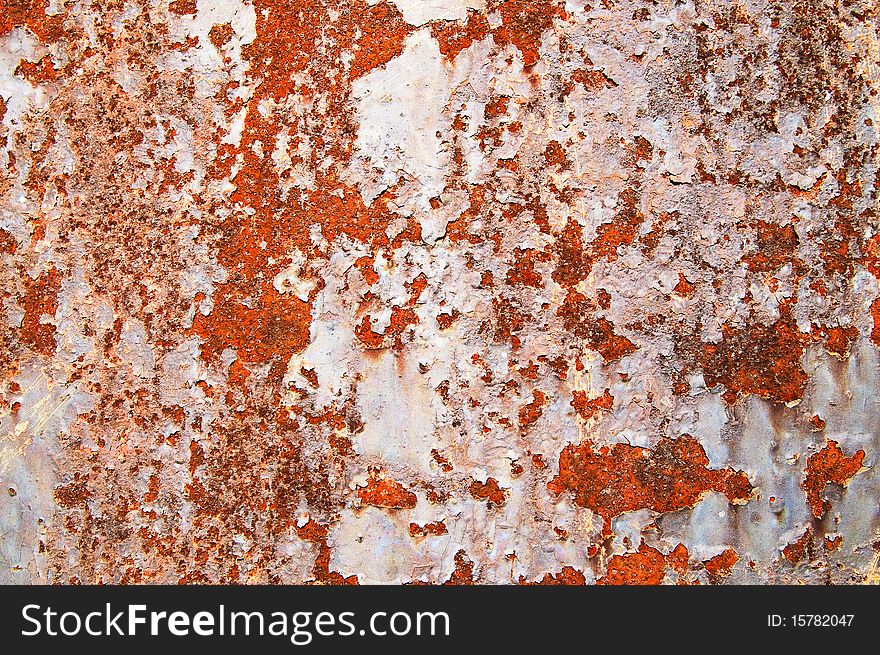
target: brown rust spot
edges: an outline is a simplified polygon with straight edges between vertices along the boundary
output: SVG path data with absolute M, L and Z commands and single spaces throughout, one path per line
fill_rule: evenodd
M 469 586 L 475 584 L 474 573 L 474 564 L 467 555 L 464 549 L 459 549 L 454 558 L 455 564 L 455 568 L 448 581 L 443 584 L 447 585 Z
M 780 307 L 780 318 L 772 325 L 754 323 L 743 329 L 735 329 L 725 325 L 722 329 L 722 339 L 717 343 L 703 344 L 699 357 L 707 386 L 712 387 L 723 385 L 726 389 L 725 399 L 732 403 L 739 394 L 752 394 L 783 403 L 793 402 L 802 398 L 807 380 L 807 375 L 799 363 L 810 337 L 800 332 L 792 315 L 792 307 L 783 303 Z

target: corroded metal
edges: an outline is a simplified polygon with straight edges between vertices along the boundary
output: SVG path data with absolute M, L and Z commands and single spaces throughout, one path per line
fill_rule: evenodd
M 878 233 L 878 7 L 870 0 L 723 1 L 443 0 L 162 0 L 131 2 L 0 1 L 0 379 L 0 581 L 44 583 L 484 583 L 553 584 L 877 582 L 880 551 L 878 374 L 880 370 L 880 237 Z

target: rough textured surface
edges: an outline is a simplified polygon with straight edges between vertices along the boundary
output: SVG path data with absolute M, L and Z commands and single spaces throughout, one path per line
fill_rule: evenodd
M 0 581 L 44 583 L 483 583 L 552 584 L 877 582 L 880 554 L 880 411 L 880 233 L 878 229 L 878 8 L 871 0 L 724 1 L 620 0 L 181 0 L 121 1 L 0 0 L 0 393 Z

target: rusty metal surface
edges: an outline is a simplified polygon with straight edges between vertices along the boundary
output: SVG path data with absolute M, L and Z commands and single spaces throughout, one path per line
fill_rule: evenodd
M 0 581 L 34 583 L 771 583 L 877 582 L 880 547 L 878 373 L 880 369 L 880 237 L 877 230 L 878 8 L 871 0 L 720 1 L 516 0 L 158 0 L 150 2 L 0 1 L 0 379 Z

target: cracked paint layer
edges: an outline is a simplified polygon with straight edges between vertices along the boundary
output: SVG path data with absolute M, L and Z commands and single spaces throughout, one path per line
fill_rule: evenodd
M 139 0 L 97 3 L 72 0 L 0 0 L 0 581 L 5 583 L 620 584 L 860 583 L 880 581 L 880 418 L 880 232 L 878 228 L 879 9 L 870 0 L 658 0 L 299 0 Z

